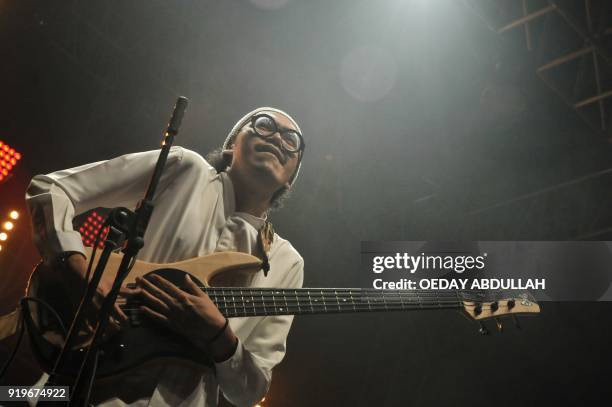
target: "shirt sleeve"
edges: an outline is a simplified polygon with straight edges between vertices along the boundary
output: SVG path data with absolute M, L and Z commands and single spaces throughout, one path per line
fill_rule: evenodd
M 97 207 L 113 207 L 122 206 L 133 209 L 139 200 L 143 198 L 159 154 L 159 150 L 124 155 L 110 160 L 97 162 L 44 175 L 38 175 L 33 178 L 26 191 L 26 201 L 32 220 L 34 242 L 45 262 L 50 262 L 63 252 L 73 251 L 85 254 L 80 234 L 73 229 L 72 221 L 75 215 Z M 172 177 L 172 173 L 183 156 L 183 147 L 172 147 L 159 186 Z
M 262 319 L 244 341 L 239 343 L 235 354 L 228 360 L 215 364 L 217 379 L 221 390 L 227 400 L 238 407 L 254 405 L 264 397 L 270 386 L 273 367 L 282 361 L 286 350 L 286 341 L 294 316 L 267 316 Z M 303 261 L 301 257 L 286 273 L 287 278 L 279 285 L 283 288 L 301 288 L 303 283 Z

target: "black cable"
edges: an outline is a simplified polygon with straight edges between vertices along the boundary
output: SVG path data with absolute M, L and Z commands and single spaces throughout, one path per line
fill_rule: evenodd
M 67 329 L 62 320 L 59 314 L 50 304 L 43 300 L 39 298 L 35 297 L 23 297 L 20 301 L 21 309 L 22 307 L 23 312 L 27 311 L 27 305 L 23 305 L 28 301 L 32 301 L 44 306 L 47 310 L 51 312 L 61 329 L 63 336 L 66 337 L 67 335 Z
M 27 301 L 33 301 L 45 307 L 53 315 L 60 327 L 65 338 L 67 334 L 67 332 L 62 320 L 56 310 L 49 304 L 43 300 L 35 297 L 22 297 L 19 303 L 21 309 L 18 324 L 21 324 L 17 340 L 15 345 L 9 357 L 0 370 L 0 380 L 4 375 L 13 361 L 16 355 L 22 340 L 25 329 L 25 320 L 26 314 L 29 310 L 27 306 Z

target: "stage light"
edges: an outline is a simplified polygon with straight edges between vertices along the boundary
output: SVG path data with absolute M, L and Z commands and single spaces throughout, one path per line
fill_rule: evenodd
M 9 212 L 8 218 L 13 220 L 4 219 L 0 219 L 0 222 L 4 231 L 0 233 L 0 241 L 4 242 L 9 239 L 9 234 L 8 232 L 12 231 L 15 227 L 15 221 L 19 216 L 17 211 L 13 210 L 13 211 Z M 3 144 L 0 149 L 4 149 Z
M 0 181 L 8 177 L 10 172 L 15 166 L 22 156 L 19 152 L 16 151 L 4 142 L 0 141 Z
M 106 235 L 108 231 L 108 227 L 102 228 L 104 222 L 104 218 L 95 211 L 93 211 L 87 215 L 81 225 L 79 225 L 78 230 L 82 237 L 83 244 L 90 247 L 94 245 L 99 234 L 101 239 L 97 248 L 103 248 L 103 240 Z

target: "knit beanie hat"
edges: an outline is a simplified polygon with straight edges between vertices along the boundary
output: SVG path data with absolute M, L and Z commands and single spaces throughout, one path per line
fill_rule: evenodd
M 231 149 L 231 147 L 238 133 L 242 128 L 246 124 L 250 121 L 253 116 L 259 113 L 272 112 L 281 114 L 287 117 L 291 122 L 297 131 L 302 135 L 302 132 L 295 120 L 288 114 L 282 110 L 270 107 L 260 107 L 244 115 L 233 127 L 229 133 L 223 145 L 223 150 Z M 303 154 L 303 149 L 298 156 L 298 163 L 296 169 L 288 183 L 292 186 L 298 175 L 301 165 Z

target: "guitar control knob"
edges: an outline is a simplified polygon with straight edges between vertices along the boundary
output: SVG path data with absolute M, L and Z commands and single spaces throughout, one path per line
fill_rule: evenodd
M 482 335 L 488 335 L 489 333 L 489 332 L 485 325 L 480 321 L 479 322 L 479 328 L 478 332 Z
M 495 318 L 496 326 L 499 333 L 500 331 L 500 334 L 503 330 L 503 325 L 500 319 L 499 318 Z

